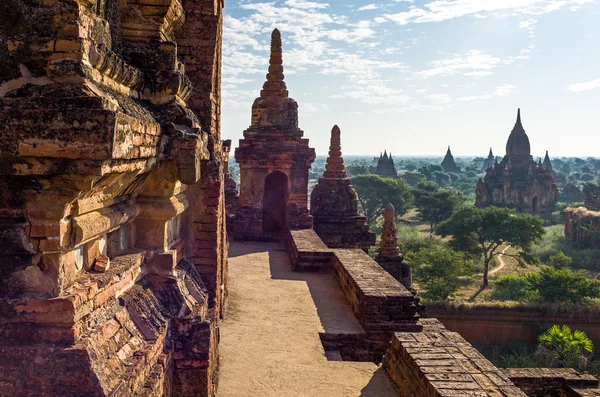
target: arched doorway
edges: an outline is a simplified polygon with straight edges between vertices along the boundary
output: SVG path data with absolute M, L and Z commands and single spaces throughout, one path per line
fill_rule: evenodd
M 532 211 L 535 215 L 536 214 L 539 212 L 539 201 L 538 197 L 534 197 L 532 201 Z
M 287 223 L 287 208 L 289 196 L 288 179 L 287 175 L 279 171 L 275 171 L 268 175 L 265 181 L 263 200 L 262 223 L 263 233 L 278 234 L 285 231 Z

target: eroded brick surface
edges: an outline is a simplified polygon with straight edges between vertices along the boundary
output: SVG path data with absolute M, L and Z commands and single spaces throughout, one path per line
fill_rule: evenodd
M 599 380 L 588 374 L 582 374 L 575 370 L 570 368 L 513 368 L 511 369 L 502 369 L 502 371 L 512 382 L 529 396 L 533 397 L 552 396 L 570 396 L 574 397 L 585 396 L 595 396 L 600 395 Z
M 383 360 L 384 366 L 388 374 L 396 385 L 400 396 L 413 396 L 417 397 L 428 396 L 479 396 L 508 397 L 527 396 L 521 390 L 516 387 L 506 375 L 495 367 L 457 333 L 443 330 L 439 332 L 404 333 L 395 333 L 393 337 L 391 347 L 386 353 Z
M 214 395 L 216 381 L 218 326 L 226 298 L 227 257 L 220 116 L 222 0 L 164 0 L 150 6 L 136 2 L 67 0 L 40 2 L 7 1 L 1 3 L 0 56 L 0 212 L 0 388 L 0 395 L 23 396 L 125 396 Z

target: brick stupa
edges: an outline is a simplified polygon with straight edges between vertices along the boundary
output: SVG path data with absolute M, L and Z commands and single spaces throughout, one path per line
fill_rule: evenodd
M 375 257 L 376 262 L 381 266 L 403 285 L 414 293 L 412 286 L 412 271 L 409 263 L 405 261 L 398 244 L 397 231 L 395 221 L 395 208 L 390 202 L 386 207 L 384 213 L 384 221 L 381 239 L 378 251 Z
M 361 248 L 367 251 L 375 242 L 376 238 L 375 233 L 369 232 L 366 217 L 358 213 L 358 195 L 346 173 L 341 151 L 341 132 L 337 125 L 332 128 L 329 154 L 326 165 L 326 170 L 311 193 L 311 214 L 314 219 L 314 229 L 329 248 Z
M 315 158 L 315 150 L 308 147 L 308 139 L 303 138 L 303 131 L 298 128 L 298 103 L 289 97 L 283 74 L 281 34 L 276 28 L 272 34 L 270 61 L 267 79 L 260 94 L 253 104 L 251 126 L 244 132 L 244 136 L 235 152 L 235 157 L 240 167 L 240 184 L 239 207 L 236 212 L 235 220 L 234 235 L 237 240 L 279 240 L 286 228 L 297 229 L 312 227 L 312 219 L 307 209 L 308 193 L 308 177 L 310 167 Z

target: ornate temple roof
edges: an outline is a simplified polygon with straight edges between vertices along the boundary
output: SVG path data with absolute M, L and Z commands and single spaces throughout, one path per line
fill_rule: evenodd
M 530 156 L 531 152 L 530 143 L 529 139 L 523 127 L 521 122 L 520 109 L 518 109 L 517 119 L 512 131 L 508 139 L 506 149 L 506 154 L 509 156 Z

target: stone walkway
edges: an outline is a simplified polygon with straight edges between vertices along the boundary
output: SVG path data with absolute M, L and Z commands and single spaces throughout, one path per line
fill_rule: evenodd
M 232 243 L 230 248 L 229 271 L 229 294 L 226 318 L 221 324 L 220 365 L 218 397 L 268 396 L 379 397 L 396 396 L 383 370 L 373 363 L 328 361 L 320 342 L 319 333 L 361 333 L 362 329 L 353 314 L 333 274 L 301 273 L 292 272 L 282 245 L 262 243 Z

